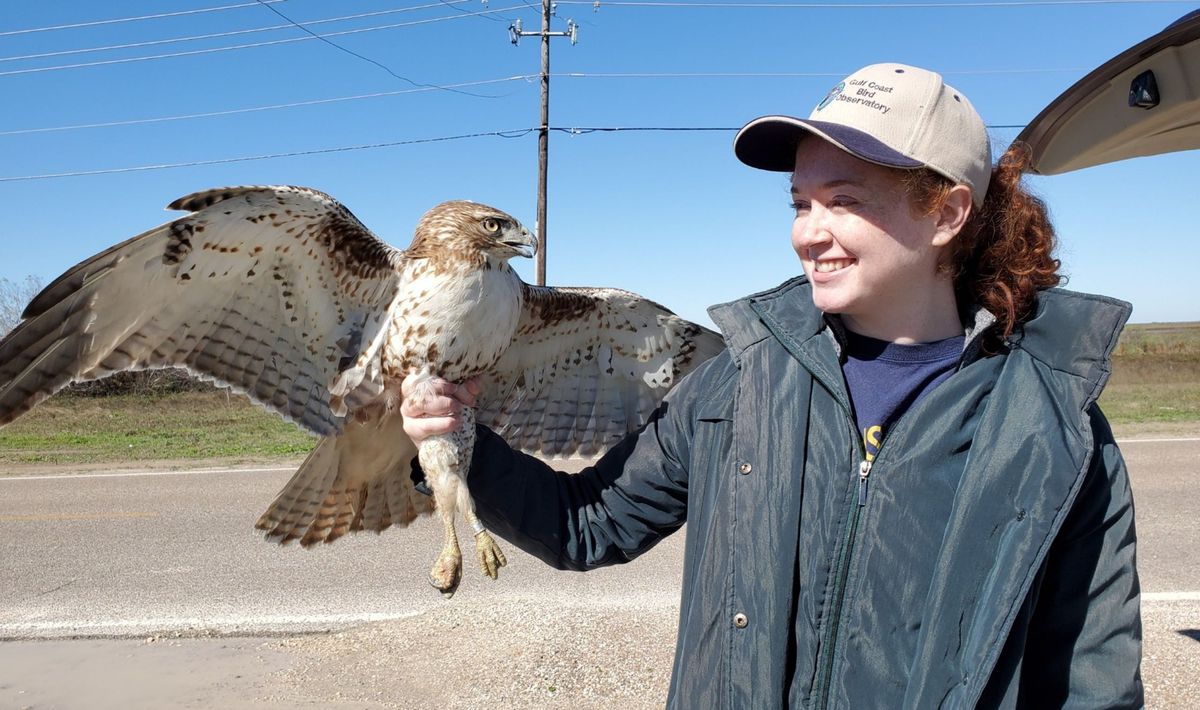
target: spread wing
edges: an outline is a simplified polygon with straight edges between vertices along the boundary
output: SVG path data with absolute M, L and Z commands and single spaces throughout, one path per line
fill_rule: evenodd
M 481 381 L 484 390 L 478 405 L 478 419 L 503 436 L 510 444 L 530 453 L 552 456 L 592 455 L 604 450 L 644 423 L 666 393 L 681 377 L 725 348 L 719 334 L 676 316 L 662 306 L 629 292 L 613 289 L 539 287 L 523 284 L 523 310 L 513 344 Z
M 119 370 L 182 366 L 196 374 L 232 388 L 315 433 L 328 435 L 339 431 L 345 411 L 383 390 L 376 354 L 386 331 L 387 313 L 400 285 L 396 265 L 403 253 L 381 242 L 334 198 L 304 187 L 230 187 L 191 194 L 169 205 L 192 213 L 132 238 L 82 262 L 58 278 L 30 303 L 20 324 L 0 342 L 0 427 L 73 381 L 95 379 Z

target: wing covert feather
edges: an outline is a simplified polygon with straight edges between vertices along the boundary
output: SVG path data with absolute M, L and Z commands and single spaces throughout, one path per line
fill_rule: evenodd
M 387 314 L 400 286 L 395 265 L 403 254 L 378 239 L 336 200 L 315 190 L 286 186 L 253 186 L 209 190 L 184 197 L 169 206 L 192 212 L 108 249 L 74 266 L 43 290 L 27 307 L 21 323 L 0 342 L 0 426 L 7 423 L 71 382 L 93 379 L 122 370 L 183 366 L 202 378 L 233 388 L 312 432 L 329 436 L 340 429 L 346 406 L 370 399 L 382 389 L 376 356 L 386 331 Z
M 640 427 L 665 395 L 684 375 L 725 348 L 719 334 L 683 319 L 659 305 L 630 292 L 615 289 L 524 286 L 523 309 L 513 342 L 500 360 L 481 380 L 483 390 L 478 406 L 478 419 L 525 452 L 549 456 L 594 455 L 608 448 L 626 434 Z

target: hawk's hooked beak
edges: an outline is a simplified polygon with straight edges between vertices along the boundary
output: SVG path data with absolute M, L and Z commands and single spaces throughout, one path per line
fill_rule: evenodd
M 536 239 L 526 228 L 522 227 L 519 233 L 506 237 L 501 243 L 510 248 L 518 255 L 527 258 L 532 258 L 536 253 L 538 245 Z

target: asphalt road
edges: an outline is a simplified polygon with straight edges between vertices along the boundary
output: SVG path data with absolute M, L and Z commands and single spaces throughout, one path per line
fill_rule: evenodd
M 354 535 L 312 549 L 268 543 L 252 524 L 291 474 L 290 468 L 229 471 L 62 475 L 0 479 L 0 551 L 4 560 L 0 580 L 0 639 L 145 636 L 160 633 L 286 633 L 336 629 L 359 623 L 409 617 L 448 603 L 426 582 L 427 572 L 442 545 L 440 521 L 426 517 L 408 528 Z M 467 598 L 516 598 L 540 596 L 659 599 L 671 603 L 677 602 L 683 536 L 674 536 L 647 555 L 650 563 L 606 569 L 585 575 L 554 570 L 509 545 L 503 545 L 510 562 L 497 582 L 482 577 L 466 558 L 463 583 L 451 603 Z M 459 526 L 465 553 L 472 550 L 470 532 Z
M 428 519 L 408 529 L 356 536 L 313 550 L 269 545 L 251 525 L 291 472 L 285 469 L 256 470 L 0 477 L 0 707 L 296 707 L 410 707 L 459 706 L 539 707 L 654 707 L 661 704 L 670 663 L 683 540 L 678 534 L 631 564 L 583 574 L 558 572 L 505 544 L 510 563 L 495 583 L 470 569 L 454 600 L 443 600 L 424 580 L 440 544 L 439 525 Z M 1144 672 L 1152 704 L 1161 707 L 1189 707 L 1200 701 L 1200 511 L 1200 438 L 1123 442 L 1135 492 L 1146 633 Z M 477 664 L 480 658 L 501 659 L 503 682 L 449 681 L 448 669 Z M 61 684 L 62 664 L 73 669 L 74 687 Z

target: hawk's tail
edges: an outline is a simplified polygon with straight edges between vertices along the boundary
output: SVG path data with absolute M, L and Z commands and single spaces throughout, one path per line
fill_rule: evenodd
M 419 515 L 431 512 L 434 506 L 432 498 L 416 492 L 410 477 L 411 461 L 418 451 L 402 429 L 402 417 L 385 413 L 363 423 L 351 417 L 341 435 L 323 437 L 256 523 L 256 527 L 266 531 L 267 539 L 285 544 L 297 539 L 305 547 L 323 542 L 329 543 L 347 533 L 362 530 L 380 531 L 392 525 L 406 526 Z

